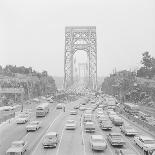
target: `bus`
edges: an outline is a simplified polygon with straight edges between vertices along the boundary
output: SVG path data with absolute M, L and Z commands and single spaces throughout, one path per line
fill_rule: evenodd
M 138 114 L 138 107 L 139 109 L 138 105 L 136 105 L 132 103 L 124 103 L 124 111 L 133 115 Z
M 49 103 L 44 103 L 40 104 L 40 105 L 36 107 L 36 117 L 42 117 L 46 116 L 49 111 Z

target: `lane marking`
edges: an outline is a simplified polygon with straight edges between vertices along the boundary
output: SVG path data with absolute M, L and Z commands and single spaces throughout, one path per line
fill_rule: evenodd
M 32 132 L 28 132 L 22 139 L 23 140 L 25 140 L 31 133 Z M 43 121 L 46 121 L 45 120 L 44 118 L 43 120 L 38 122 L 40 122 L 40 128 L 42 125 Z M 50 113 L 56 111 L 56 106 L 54 109 L 50 111 Z M 30 118 L 32 119 L 28 122 L 34 121 L 35 119 Z M 26 126 L 29 124 L 27 123 L 25 127 L 26 130 Z M 45 118 L 46 118 L 46 117 L 49 113 L 44 117 Z M 37 130 L 39 130 L 38 128 Z M 48 129 L 47 128 L 47 130 L 48 130 Z
M 53 121 L 46 130 L 45 133 L 49 132 L 48 131 L 59 117 L 63 114 L 61 112 Z M 31 154 L 32 155 L 34 155 L 32 154 L 36 155 L 34 154 L 38 148 L 44 137 L 43 135 L 42 137 L 38 143 L 34 150 Z
M 134 151 L 139 155 L 140 155 L 142 154 L 138 152 L 134 146 L 133 147 L 129 139 L 122 134 L 121 134 L 124 138 L 124 140 L 125 138 L 127 142 Z
M 62 132 L 61 131 L 61 136 L 57 150 L 56 155 L 58 155 L 60 147 L 62 140 L 63 135 L 65 130 L 65 126 L 64 125 Z
M 81 115 L 81 126 L 82 138 L 83 150 L 83 154 L 86 155 L 86 149 L 85 145 L 84 134 L 83 121 L 83 112 Z

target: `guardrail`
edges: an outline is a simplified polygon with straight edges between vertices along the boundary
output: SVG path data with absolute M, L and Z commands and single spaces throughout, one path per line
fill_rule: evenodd
M 148 131 L 152 132 L 150 133 L 155 133 L 155 126 L 151 125 L 148 123 L 135 117 L 120 109 L 117 109 L 117 111 L 121 114 L 122 114 L 130 120 L 137 123 L 138 124 L 147 129 L 148 129 Z

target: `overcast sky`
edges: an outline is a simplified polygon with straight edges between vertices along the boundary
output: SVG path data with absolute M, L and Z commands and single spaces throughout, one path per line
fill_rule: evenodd
M 96 26 L 97 30 L 97 39 L 98 73 L 99 76 L 107 76 L 116 67 L 117 70 L 128 69 L 133 69 L 140 65 L 141 55 L 143 51 L 150 51 L 151 55 L 155 57 L 155 0 L 0 0 L 0 64 L 3 66 L 9 64 L 20 66 L 25 66 L 27 67 L 32 66 L 34 69 L 39 71 L 46 70 L 52 75 L 59 76 L 63 76 L 64 60 L 64 40 L 65 26 Z

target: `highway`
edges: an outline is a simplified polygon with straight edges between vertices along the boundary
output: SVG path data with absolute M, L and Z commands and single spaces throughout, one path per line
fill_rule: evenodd
M 137 146 L 134 142 L 132 137 L 128 137 L 123 134 L 118 126 L 113 126 L 111 131 L 103 131 L 99 126 L 98 121 L 96 117 L 96 112 L 97 111 L 93 112 L 93 116 L 95 124 L 95 134 L 102 134 L 104 137 L 107 144 L 107 148 L 104 152 L 102 151 L 92 151 L 89 142 L 91 133 L 87 133 L 84 131 L 83 120 L 83 111 L 78 110 L 78 115 L 70 115 L 70 111 L 74 108 L 75 105 L 79 105 L 80 100 L 75 101 L 66 104 L 66 109 L 65 113 L 62 109 L 56 109 L 56 103 L 52 103 L 50 107 L 50 112 L 46 117 L 40 118 L 42 117 L 36 118 L 34 110 L 31 116 L 31 120 L 37 120 L 41 121 L 41 128 L 34 132 L 27 132 L 25 128 L 26 124 L 18 125 L 13 121 L 0 130 L 0 155 L 4 155 L 6 151 L 10 146 L 12 141 L 19 140 L 24 140 L 28 142 L 28 148 L 24 155 L 93 155 L 100 154 L 111 155 L 115 155 L 115 150 L 120 148 L 115 147 L 111 146 L 111 145 L 107 139 L 107 135 L 111 132 L 117 132 L 121 133 L 126 143 L 121 149 L 130 149 L 134 151 L 138 155 L 142 155 L 143 153 L 142 149 Z M 43 138 L 46 133 L 52 131 L 59 133 L 59 142 L 57 148 L 48 149 L 44 149 L 42 145 Z M 66 121 L 71 119 L 75 120 L 77 123 L 77 128 L 74 130 L 66 130 L 65 127 Z M 143 133 L 150 136 L 150 135 L 143 130 L 137 126 L 133 126 L 139 133 Z M 128 119 L 124 118 L 120 115 L 124 122 L 132 123 Z M 104 114 L 107 115 L 106 111 L 104 111 Z

